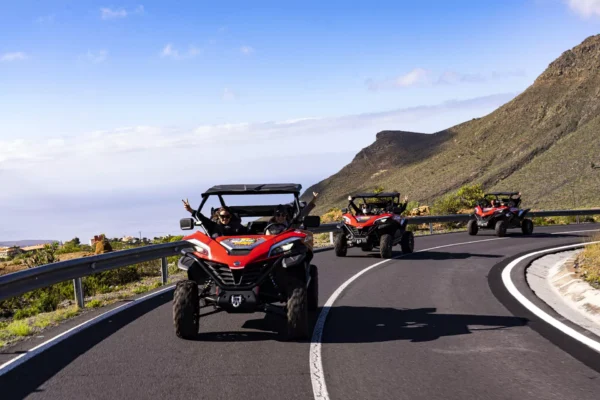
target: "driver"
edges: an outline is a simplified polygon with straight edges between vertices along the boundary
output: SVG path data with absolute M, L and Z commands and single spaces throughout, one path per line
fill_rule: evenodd
M 281 233 L 289 227 L 288 214 L 284 206 L 280 205 L 275 208 L 274 212 L 274 216 L 269 220 L 269 224 L 265 232 L 266 235 L 273 235 Z
M 201 213 L 192 209 L 187 199 L 182 201 L 185 209 L 192 214 L 192 216 L 200 220 L 202 224 L 212 237 L 219 236 L 233 236 L 247 233 L 245 228 L 238 220 L 233 218 L 229 208 L 225 206 L 218 209 L 216 213 L 218 220 L 216 222 L 208 218 Z

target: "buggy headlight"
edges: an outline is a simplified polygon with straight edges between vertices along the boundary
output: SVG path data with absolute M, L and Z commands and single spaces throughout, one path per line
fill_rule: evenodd
M 303 239 L 299 237 L 295 237 L 293 238 L 286 239 L 272 246 L 270 249 L 268 256 L 274 256 L 288 251 L 291 250 L 294 245 L 296 241 L 300 241 Z
M 196 239 L 190 239 L 187 241 L 194 245 L 194 251 L 206 256 L 210 258 L 211 256 L 211 251 L 209 246 L 203 243 Z
M 383 217 L 385 218 L 380 218 L 374 221 L 375 224 L 380 224 L 385 223 L 388 219 L 390 217 Z

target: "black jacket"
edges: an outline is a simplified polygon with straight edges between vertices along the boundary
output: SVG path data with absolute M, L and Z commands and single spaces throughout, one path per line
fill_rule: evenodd
M 194 211 L 192 215 L 200 220 L 205 228 L 211 236 L 232 236 L 239 235 L 247 233 L 246 227 L 243 226 L 238 220 L 233 217 L 227 225 L 216 223 L 218 222 L 213 221 L 202 214 L 196 211 Z

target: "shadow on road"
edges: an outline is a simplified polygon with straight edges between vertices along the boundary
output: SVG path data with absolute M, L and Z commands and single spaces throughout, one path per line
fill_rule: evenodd
M 323 343 L 333 343 L 342 344 L 382 342 L 404 340 L 412 342 L 423 342 L 435 340 L 441 337 L 470 334 L 476 331 L 499 330 L 514 327 L 526 326 L 528 319 L 506 316 L 475 315 L 467 314 L 437 314 L 435 308 L 407 309 L 341 306 L 332 308 L 329 312 L 322 340 Z M 237 331 L 202 333 L 194 340 L 210 342 L 252 341 L 285 341 L 285 319 L 275 315 L 265 314 L 264 318 L 247 321 L 242 327 L 253 331 Z M 313 316 L 312 326 L 316 321 L 318 313 Z

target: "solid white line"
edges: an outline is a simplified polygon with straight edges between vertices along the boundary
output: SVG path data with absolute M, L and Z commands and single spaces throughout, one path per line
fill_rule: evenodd
M 360 271 L 343 283 L 328 299 L 320 313 L 314 329 L 310 347 L 309 364 L 310 362 L 310 373 L 313 390 L 314 400 L 329 400 L 325 379 L 322 361 L 321 346 L 322 337 L 327 316 L 333 304 L 345 289 L 355 280 L 365 273 L 383 264 L 392 260 L 401 258 L 407 254 L 400 255 L 400 256 L 378 262 Z M 508 239 L 506 236 L 502 238 L 496 238 L 465 242 L 438 246 L 418 251 L 416 253 L 429 251 L 444 248 L 476 243 L 494 241 Z
M 575 233 L 586 232 L 595 232 L 600 231 L 600 229 L 592 229 L 588 230 L 584 230 L 572 231 L 560 232 L 550 233 L 554 235 L 559 234 Z
M 127 309 L 140 302 L 157 296 L 174 288 L 175 285 L 170 285 L 160 290 L 143 296 L 110 310 L 80 324 L 38 345 L 1 365 L 0 366 L 0 377 L 19 365 L 56 344 L 72 336 L 78 332 L 106 319 L 117 313 Z
M 518 258 L 507 265 L 502 273 L 502 279 L 505 286 L 513 297 L 516 299 L 531 312 L 546 322 L 567 335 L 568 335 L 598 352 L 600 352 L 600 343 L 582 334 L 574 329 L 555 319 L 535 305 L 519 292 L 510 277 L 511 272 L 518 263 L 529 257 L 549 252 L 583 246 L 600 242 L 595 242 L 583 243 L 579 244 L 563 246 L 551 249 L 533 252 Z

